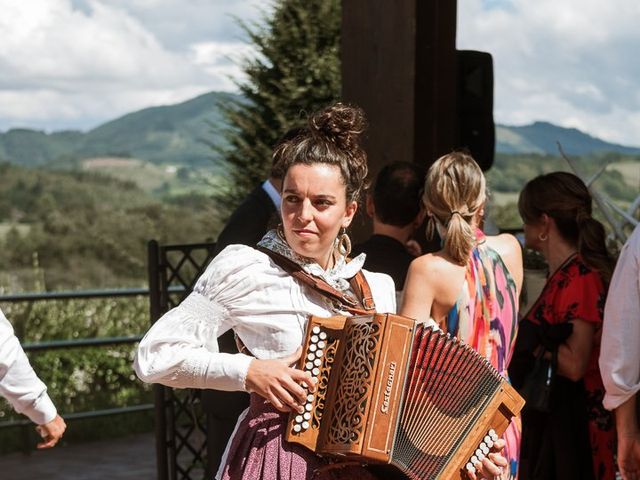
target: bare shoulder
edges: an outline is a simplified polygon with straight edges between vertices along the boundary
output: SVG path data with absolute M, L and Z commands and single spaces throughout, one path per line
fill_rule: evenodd
M 436 297 L 449 296 L 449 290 L 453 288 L 457 294 L 458 288 L 458 283 L 461 283 L 465 271 L 465 267 L 456 264 L 447 259 L 441 252 L 423 255 L 414 260 L 411 264 L 407 278 L 410 283 L 417 283 L 433 291 Z
M 522 249 L 520 243 L 515 236 L 506 233 L 493 236 L 486 237 L 487 244 L 492 248 L 498 252 L 501 256 L 513 258 L 514 257 L 521 258 Z
M 412 261 L 410 267 L 410 271 L 413 275 L 421 277 L 425 279 L 441 279 L 441 276 L 453 270 L 456 266 L 446 259 L 439 253 L 430 253 L 421 256 Z

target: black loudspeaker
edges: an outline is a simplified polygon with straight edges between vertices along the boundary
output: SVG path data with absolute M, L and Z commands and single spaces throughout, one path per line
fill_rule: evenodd
M 457 101 L 458 109 L 458 147 L 468 149 L 483 171 L 488 170 L 493 163 L 495 150 L 495 126 L 493 118 L 493 67 L 492 58 L 489 53 L 469 50 L 461 50 L 457 52 L 458 76 L 458 97 Z

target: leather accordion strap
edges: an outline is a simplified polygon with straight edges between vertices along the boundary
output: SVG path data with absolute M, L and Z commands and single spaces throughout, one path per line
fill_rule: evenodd
M 330 285 L 323 279 L 314 276 L 304 271 L 300 265 L 286 257 L 278 253 L 264 247 L 258 246 L 256 248 L 269 256 L 275 263 L 301 282 L 309 286 L 323 295 L 340 304 L 343 309 L 354 315 L 363 315 L 370 314 L 375 312 L 375 305 L 369 285 L 362 271 L 358 271 L 356 275 L 350 280 L 351 285 L 357 296 L 356 298 L 339 291 Z

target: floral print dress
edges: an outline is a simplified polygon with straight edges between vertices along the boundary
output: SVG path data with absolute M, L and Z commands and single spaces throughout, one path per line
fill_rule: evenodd
M 527 319 L 536 324 L 545 323 L 555 325 L 578 319 L 595 325 L 594 341 L 587 369 L 582 381 L 574 382 L 559 376 L 556 385 L 556 401 L 552 398 L 552 412 L 548 414 L 524 414 L 523 456 L 535 458 L 537 467 L 528 467 L 531 473 L 528 477 L 537 478 L 538 473 L 546 478 L 586 478 L 586 473 L 575 470 L 592 462 L 593 478 L 600 480 L 613 480 L 615 476 L 614 452 L 615 434 L 612 414 L 603 408 L 604 388 L 598 364 L 600 341 L 606 295 L 606 289 L 599 274 L 587 266 L 578 254 L 570 258 L 550 276 L 540 296 L 526 315 Z M 585 435 L 586 454 L 581 454 L 577 447 L 581 435 Z M 556 445 L 545 454 L 557 460 L 541 459 L 547 446 L 541 443 Z M 558 438 L 571 439 L 570 444 Z M 573 422 L 568 421 L 569 417 L 574 418 Z M 567 463 L 568 458 L 576 459 Z M 557 465 L 569 463 L 574 465 Z
M 512 354 L 518 326 L 518 298 L 516 284 L 499 254 L 486 244 L 484 235 L 479 229 L 476 233 L 477 245 L 472 251 L 466 269 L 465 281 L 455 304 L 448 314 L 446 321 L 446 331 L 467 343 L 491 362 L 491 364 L 507 379 L 507 367 Z M 519 418 L 515 418 L 505 433 L 506 446 L 503 455 L 508 459 L 511 478 L 517 478 L 521 427 Z

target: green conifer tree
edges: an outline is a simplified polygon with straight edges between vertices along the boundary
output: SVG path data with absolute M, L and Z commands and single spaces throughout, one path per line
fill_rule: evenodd
M 230 175 L 228 187 L 216 195 L 219 205 L 229 209 L 237 204 L 253 188 L 269 175 L 273 147 L 281 135 L 293 126 L 302 125 L 305 115 L 340 98 L 341 84 L 339 45 L 340 41 L 340 0 L 278 0 L 269 14 L 265 14 L 260 22 L 250 25 L 241 23 L 257 53 L 257 57 L 244 59 L 243 66 L 247 79 L 237 84 L 244 100 L 221 105 L 229 126 L 224 136 L 228 144 L 220 150 L 222 158 L 230 165 Z

